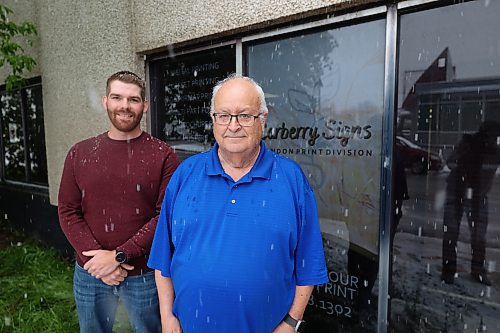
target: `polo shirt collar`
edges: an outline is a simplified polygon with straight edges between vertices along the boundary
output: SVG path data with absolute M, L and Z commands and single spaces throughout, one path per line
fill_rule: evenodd
M 262 139 L 260 145 L 260 150 L 259 155 L 255 163 L 250 171 L 241 179 L 255 178 L 259 178 L 270 179 L 273 165 L 273 153 L 266 146 Z M 212 176 L 220 175 L 221 176 L 225 174 L 219 159 L 218 152 L 219 145 L 216 142 L 210 151 L 206 163 L 206 169 L 207 175 Z

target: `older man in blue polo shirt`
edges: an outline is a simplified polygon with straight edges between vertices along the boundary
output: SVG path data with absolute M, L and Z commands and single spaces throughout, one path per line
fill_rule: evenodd
M 250 78 L 232 75 L 215 86 L 212 97 L 211 113 L 216 143 L 210 151 L 192 157 L 183 162 L 172 177 L 166 190 L 148 264 L 157 271 L 155 275 L 159 295 L 163 332 L 244 333 L 289 333 L 303 331 L 302 317 L 314 285 L 328 282 L 314 194 L 299 166 L 294 162 L 269 150 L 261 139 L 268 113 L 262 88 Z

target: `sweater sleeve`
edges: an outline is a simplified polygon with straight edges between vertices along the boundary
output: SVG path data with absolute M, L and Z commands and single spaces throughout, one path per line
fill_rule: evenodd
M 84 193 L 78 186 L 75 175 L 75 164 L 77 151 L 75 145 L 69 152 L 65 160 L 58 196 L 58 212 L 60 225 L 66 237 L 77 253 L 85 260 L 91 259 L 80 255 L 84 251 L 101 249 L 101 246 L 92 233 L 88 225 L 83 216 L 82 204 L 82 200 Z
M 155 207 L 155 213 L 153 217 L 129 239 L 124 244 L 120 245 L 117 249 L 124 252 L 128 258 L 133 258 L 149 254 L 160 212 L 164 196 L 165 190 L 174 172 L 179 164 L 178 158 L 171 148 L 168 148 L 168 153 L 163 163 L 161 182 L 159 189 Z

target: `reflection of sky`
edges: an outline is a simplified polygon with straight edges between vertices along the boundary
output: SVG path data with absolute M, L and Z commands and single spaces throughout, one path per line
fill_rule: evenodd
M 291 88 L 303 91 L 318 103 L 322 114 L 351 112 L 356 109 L 364 108 L 368 105 L 382 111 L 383 91 L 383 72 L 385 40 L 385 21 L 376 21 L 342 28 L 265 43 L 249 48 L 249 75 L 255 77 L 261 82 L 271 104 L 278 108 L 290 108 L 289 103 L 286 99 Z M 320 90 L 313 87 L 313 82 L 317 84 L 321 82 L 322 86 Z
M 500 77 L 500 1 L 472 1 L 442 8 L 405 15 L 401 17 L 401 36 L 399 80 L 399 106 L 402 102 L 405 72 L 416 71 L 420 73 L 427 68 L 447 46 L 450 52 L 452 62 L 456 69 L 456 79 L 489 78 Z M 415 74 L 410 82 L 406 84 L 406 90 L 418 78 L 419 74 Z
M 385 28 L 383 20 L 330 31 L 331 35 L 336 39 L 339 46 L 335 48 L 330 56 L 336 65 L 333 71 L 327 71 L 322 78 L 324 86 L 324 103 L 337 105 L 337 110 L 341 112 L 359 108 L 363 103 L 382 108 L 383 94 L 383 73 L 385 40 L 384 36 Z M 338 91 L 337 94 L 328 94 L 329 91 Z

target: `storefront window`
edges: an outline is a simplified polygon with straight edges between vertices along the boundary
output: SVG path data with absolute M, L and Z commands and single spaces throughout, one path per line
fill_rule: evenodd
M 172 145 L 181 159 L 209 149 L 213 143 L 211 119 L 209 115 L 212 90 L 216 83 L 235 71 L 236 67 L 235 45 L 228 46 L 200 51 L 151 62 L 151 96 L 154 96 L 151 104 L 154 113 L 153 134 Z
M 401 144 L 396 145 L 404 170 L 395 178 L 396 186 L 408 195 L 401 197 L 402 207 L 400 219 L 395 219 L 391 296 L 391 332 L 500 332 L 498 317 L 500 311 L 500 231 L 498 203 L 500 198 L 500 182 L 498 166 L 500 162 L 500 107 L 500 55 L 498 31 L 500 31 L 500 1 L 471 1 L 435 9 L 402 14 L 400 24 L 398 119 L 398 136 L 412 144 L 409 148 Z M 421 162 L 425 167 L 420 173 L 410 166 Z
M 40 83 L 29 84 L 22 89 L 11 91 L 0 91 L 0 97 L 2 136 L 1 144 L 3 156 L 4 179 L 8 180 L 43 185 L 47 185 L 47 170 L 44 127 L 42 96 L 42 88 Z
M 290 36 L 276 40 L 245 44 L 245 56 L 248 75 L 255 79 L 261 84 L 266 95 L 269 113 L 264 139 L 269 148 L 298 162 L 307 176 L 316 194 L 330 279 L 329 283 L 316 287 L 307 310 L 308 332 L 332 332 L 336 326 L 339 332 L 359 332 L 363 330 L 375 330 L 377 319 L 377 293 L 380 180 L 382 129 L 385 38 L 385 21 L 376 21 L 357 25 L 296 36 Z

